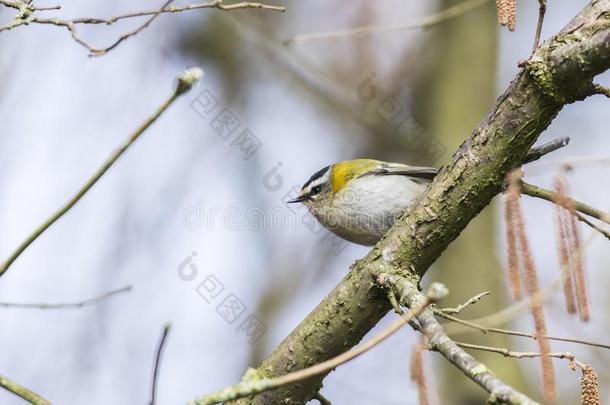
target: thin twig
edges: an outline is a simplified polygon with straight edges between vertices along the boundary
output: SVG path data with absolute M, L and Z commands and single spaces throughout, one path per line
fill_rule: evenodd
M 100 56 L 105 54 L 116 47 L 122 42 L 127 39 L 138 34 L 140 32 L 145 29 L 161 14 L 162 10 L 171 4 L 175 0 L 167 0 L 164 5 L 143 24 L 134 30 L 123 34 L 111 45 L 105 48 L 101 49 L 95 49 L 91 55 L 94 56 Z
M 561 137 L 554 140 L 548 142 L 536 147 L 531 148 L 526 155 L 524 159 L 523 164 L 529 163 L 535 161 L 539 159 L 543 156 L 556 150 L 568 145 L 570 141 L 570 137 Z
M 225 5 L 222 0 L 217 0 L 181 6 L 169 6 L 170 0 L 162 7 L 158 9 L 133 12 L 108 18 L 85 17 L 72 19 L 45 18 L 37 16 L 34 12 L 59 9 L 59 6 L 49 7 L 37 7 L 17 0 L 0 0 L 0 4 L 20 10 L 19 14 L 10 23 L 0 26 L 0 32 L 10 30 L 23 25 L 35 24 L 52 25 L 67 28 L 75 42 L 86 48 L 94 56 L 103 55 L 117 46 L 126 39 L 139 33 L 144 29 L 160 14 L 176 13 L 199 9 L 213 8 L 225 11 L 244 9 L 262 9 L 272 11 L 284 12 L 286 7 L 269 5 L 256 2 L 241 2 Z M 120 36 L 113 44 L 106 48 L 97 48 L 91 45 L 78 34 L 76 26 L 82 24 L 98 24 L 111 25 L 120 20 L 140 17 L 153 16 L 138 28 Z
M 122 293 L 132 291 L 132 286 L 128 285 L 119 289 L 113 290 L 92 298 L 91 298 L 77 302 L 69 303 L 57 303 L 53 304 L 45 303 L 20 303 L 0 302 L 0 307 L 8 308 L 37 309 L 57 309 L 80 308 L 93 304 L 106 299 L 110 297 Z
M 436 309 L 435 314 L 440 317 L 453 322 L 478 330 L 483 333 L 492 333 L 503 334 L 512 336 L 525 337 L 537 340 L 538 336 L 534 333 L 517 331 L 513 330 L 490 327 L 461 319 L 440 311 Z M 597 347 L 610 350 L 610 344 L 607 344 L 596 342 L 579 339 L 553 336 L 549 335 L 544 335 L 541 337 L 549 340 L 566 342 L 585 345 L 595 347 Z M 460 333 L 449 333 L 453 335 Z
M 41 7 L 33 5 L 28 2 L 17 0 L 0 0 L 0 4 L 4 5 L 4 6 L 18 10 L 20 13 L 24 13 L 24 11 L 31 11 L 29 12 L 38 11 L 42 11 L 57 10 L 61 9 L 61 5 L 51 6 L 45 6 Z
M 178 82 L 175 89 L 165 102 L 134 131 L 106 160 L 102 165 L 77 192 L 69 201 L 62 206 L 44 222 L 20 244 L 17 248 L 0 266 L 0 278 L 5 273 L 16 259 L 41 235 L 52 225 L 72 208 L 102 177 L 138 138 L 171 106 L 178 97 L 191 89 L 193 85 L 199 81 L 203 74 L 200 68 L 192 68 L 181 73 L 178 77 Z
M 522 358 L 539 358 L 546 357 L 562 359 L 568 359 L 572 363 L 579 366 L 583 371 L 587 366 L 587 365 L 577 360 L 573 354 L 568 352 L 550 352 L 546 353 L 534 352 L 521 352 L 503 348 L 486 346 L 461 342 L 455 342 L 459 346 L 465 348 L 490 352 L 501 354 L 505 356 L 519 359 Z
M 598 225 L 589 220 L 585 217 L 579 213 L 575 213 L 578 220 L 584 223 L 600 233 L 610 240 L 610 231 L 604 229 Z
M 312 398 L 315 399 L 321 404 L 319 405 L 332 405 L 331 401 L 326 398 L 319 392 Z
M 269 5 L 256 2 L 240 2 L 227 5 L 221 0 L 212 1 L 180 6 L 163 7 L 162 9 L 154 9 L 129 13 L 112 17 L 106 19 L 86 17 L 70 20 L 76 24 L 101 24 L 110 25 L 120 20 L 159 14 L 176 13 L 200 9 L 210 8 L 214 8 L 226 11 L 255 8 L 272 11 L 285 12 L 286 8 L 282 6 Z
M 490 291 L 485 291 L 474 296 L 464 303 L 457 306 L 453 308 L 446 308 L 438 309 L 437 311 L 447 314 L 459 314 L 462 310 L 471 305 L 475 304 L 483 298 L 490 295 Z
M 357 36 L 369 35 L 375 33 L 406 30 L 431 27 L 449 19 L 455 18 L 471 10 L 481 6 L 489 2 L 489 0 L 469 0 L 431 15 L 422 18 L 406 24 L 394 25 L 370 25 L 347 30 L 314 34 L 301 35 L 295 36 L 284 41 L 285 44 L 300 43 L 309 41 L 333 39 Z
M 153 378 L 151 388 L 151 396 L 150 405 L 155 405 L 156 401 L 156 393 L 158 382 L 158 376 L 160 368 L 161 355 L 169 332 L 171 327 L 171 323 L 166 323 L 163 328 L 162 334 L 157 348 L 154 363 L 153 374 Z
M 32 404 L 37 405 L 51 405 L 51 403 L 47 400 L 38 394 L 14 381 L 4 376 L 0 375 L 0 386 L 25 400 Z
M 518 405 L 532 405 L 537 403 L 500 380 L 489 371 L 486 366 L 457 346 L 445 332 L 430 308 L 423 308 L 416 317 L 422 332 L 428 340 L 430 350 L 436 351 L 442 355 L 469 378 L 478 384 L 489 393 L 491 398 L 503 403 Z M 391 274 L 382 274 L 377 276 L 376 281 L 380 287 L 393 290 L 402 305 L 408 308 L 419 306 L 424 296 L 417 289 L 413 283 L 406 278 Z
M 542 30 L 543 23 L 546 11 L 546 0 L 539 0 L 539 12 L 536 30 L 535 35 L 532 52 L 535 52 L 538 48 L 540 43 L 540 39 Z
M 438 283 L 433 283 L 430 287 L 429 293 L 417 304 L 412 307 L 408 312 L 368 341 L 357 347 L 316 365 L 274 378 L 257 378 L 255 369 L 248 369 L 241 383 L 206 395 L 189 403 L 189 405 L 209 405 L 236 399 L 264 392 L 288 384 L 306 379 L 333 369 L 359 356 L 377 345 L 403 327 L 408 321 L 419 313 L 430 304 L 441 298 L 445 293 L 446 289 Z
M 540 198 L 562 206 L 567 209 L 569 209 L 569 204 L 573 204 L 575 210 L 604 222 L 610 225 L 610 214 L 604 212 L 579 201 L 569 198 L 563 198 L 554 192 L 522 181 L 521 184 L 521 193 L 533 197 Z
M 603 95 L 609 98 L 610 98 L 610 88 L 597 84 L 593 84 L 593 89 L 595 94 Z
M 464 326 L 472 327 L 472 325 L 483 325 L 485 328 L 505 324 L 519 317 L 524 312 L 528 310 L 535 305 L 539 305 L 552 296 L 555 290 L 562 285 L 563 274 L 560 274 L 550 283 L 544 288 L 539 291 L 535 294 L 520 301 L 506 308 L 500 310 L 494 313 L 480 318 L 467 320 L 471 325 L 465 325 Z M 592 233 L 584 242 L 579 249 L 579 254 L 583 254 L 585 250 L 593 240 L 596 233 Z M 449 335 L 461 333 L 467 329 L 459 328 L 452 327 L 447 329 Z M 570 265 L 573 266 L 572 262 Z M 562 340 L 558 338 L 557 340 Z

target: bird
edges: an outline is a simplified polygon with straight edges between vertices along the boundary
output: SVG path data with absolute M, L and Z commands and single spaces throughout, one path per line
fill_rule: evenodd
M 303 185 L 298 196 L 286 202 L 289 203 L 303 203 L 314 217 L 326 228 L 340 237 L 350 242 L 366 246 L 372 246 L 380 240 L 394 223 L 423 192 L 436 175 L 439 169 L 431 167 L 422 167 L 371 159 L 354 159 L 334 163 L 315 172 Z

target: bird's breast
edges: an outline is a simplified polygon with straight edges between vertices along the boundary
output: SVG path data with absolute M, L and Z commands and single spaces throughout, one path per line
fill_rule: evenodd
M 376 243 L 419 195 L 424 191 L 426 185 L 415 182 L 404 176 L 394 175 L 396 176 L 367 176 L 351 181 L 335 195 L 332 204 L 322 210 L 313 213 L 324 226 L 343 238 L 355 243 L 366 245 L 371 245 Z

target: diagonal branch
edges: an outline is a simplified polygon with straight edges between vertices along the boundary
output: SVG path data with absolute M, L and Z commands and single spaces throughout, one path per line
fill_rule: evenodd
M 256 371 L 260 376 L 270 378 L 312 366 L 344 352 L 355 345 L 392 308 L 384 293 L 371 281 L 372 273 L 397 274 L 416 282 L 477 214 L 482 211 L 501 190 L 508 172 L 522 164 L 531 147 L 565 105 L 585 98 L 592 94 L 592 78 L 610 68 L 610 20 L 605 18 L 610 12 L 610 0 L 597 0 L 591 2 L 558 34 L 541 45 L 481 123 L 454 154 L 452 160 L 442 169 L 423 195 L 364 258 L 353 265 L 350 272 L 265 360 Z M 235 402 L 241 404 L 282 403 L 286 405 L 303 404 L 318 392 L 326 372 L 306 380 Z
M 14 381 L 4 376 L 0 375 L 0 386 L 6 390 L 20 397 L 25 400 L 34 405 L 51 405 L 51 403 L 47 400 L 38 394 L 25 387 Z
M 60 303 L 26 303 L 4 302 L 0 302 L 0 307 L 9 308 L 32 309 L 67 309 L 80 308 L 91 305 L 104 300 L 118 294 L 128 292 L 132 290 L 132 286 L 129 285 L 124 287 L 104 293 L 95 297 L 76 302 Z
M 113 49 L 119 45 L 120 43 L 129 38 L 136 35 L 145 29 L 161 14 L 163 10 L 173 2 L 173 0 L 167 0 L 163 6 L 155 13 L 150 16 L 143 24 L 134 30 L 123 34 L 113 43 L 109 46 L 104 48 L 98 49 L 90 49 L 92 56 L 100 56 L 105 54 Z
M 307 34 L 295 36 L 284 41 L 285 44 L 289 44 L 306 42 L 320 40 L 334 39 L 369 35 L 374 33 L 378 33 L 407 30 L 421 28 L 430 28 L 450 19 L 456 18 L 467 12 L 482 6 L 489 2 L 489 0 L 468 0 L 451 7 L 445 9 L 441 11 L 406 24 L 396 25 L 371 25 L 359 27 L 347 30 L 312 34 Z
M 447 289 L 441 284 L 433 282 L 425 296 L 418 291 L 419 301 L 411 306 L 409 311 L 400 318 L 362 345 L 316 365 L 274 378 L 260 378 L 254 369 L 248 369 L 241 383 L 206 395 L 201 398 L 189 403 L 189 405 L 210 405 L 265 392 L 292 383 L 304 380 L 322 373 L 328 372 L 341 365 L 359 356 L 379 344 L 399 330 L 413 318 L 420 313 L 429 305 L 441 299 L 447 294 Z
M 425 308 L 415 317 L 419 324 L 419 331 L 425 335 L 428 340 L 428 348 L 441 354 L 451 363 L 460 370 L 469 378 L 478 384 L 490 394 L 490 403 L 499 402 L 514 405 L 533 405 L 537 403 L 497 378 L 486 366 L 467 353 L 455 342 L 449 338 L 436 318 L 432 309 Z M 382 274 L 377 277 L 377 282 L 383 287 L 392 291 L 401 304 L 409 308 L 420 305 L 423 296 L 409 280 L 401 276 Z
M 179 75 L 175 89 L 165 102 L 160 106 L 114 151 L 76 193 L 72 198 L 63 205 L 36 229 L 28 236 L 4 262 L 0 263 L 0 277 L 4 274 L 12 264 L 28 247 L 50 227 L 73 207 L 102 177 L 118 160 L 161 115 L 175 102 L 177 98 L 188 91 L 199 81 L 203 74 L 202 70 L 198 68 L 192 68 L 183 72 Z

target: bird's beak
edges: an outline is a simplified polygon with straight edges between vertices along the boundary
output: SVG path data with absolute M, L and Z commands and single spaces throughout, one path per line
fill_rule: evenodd
M 288 203 L 296 203 L 304 201 L 308 199 L 308 196 L 304 195 L 301 195 L 293 199 L 286 201 Z

